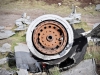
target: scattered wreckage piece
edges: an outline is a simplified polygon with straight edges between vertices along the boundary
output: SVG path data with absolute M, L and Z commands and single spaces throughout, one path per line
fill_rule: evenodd
M 41 71 L 40 65 L 39 64 L 32 56 L 26 44 L 21 44 L 21 43 L 17 45 L 19 46 L 15 46 L 15 53 L 16 65 L 20 72 L 18 73 L 22 73 L 18 75 L 22 75 L 23 74 L 24 75 L 28 73 L 26 71 L 29 70 L 31 72 L 38 72 L 38 70 Z M 25 74 L 21 72 L 24 72 L 25 71 Z
M 26 35 L 26 39 L 27 45 L 35 59 L 39 61 L 46 63 L 44 64 L 54 65 L 59 64 L 62 69 L 67 66 L 73 67 L 71 66 L 76 64 L 73 63 L 77 63 L 77 64 L 82 60 L 83 60 L 85 52 L 86 52 L 87 44 L 87 38 L 83 36 L 74 29 L 71 26 L 66 20 L 59 16 L 50 14 L 46 14 L 48 15 L 43 15 L 33 21 L 29 27 Z M 66 64 L 63 68 L 62 66 L 64 62 Z M 84 44 L 81 44 L 82 43 Z M 71 64 L 68 64 L 69 63 Z
M 59 16 L 51 14 L 46 14 L 48 15 L 43 15 L 33 21 L 30 25 L 27 31 L 26 35 L 26 39 L 27 45 L 23 44 L 19 44 L 18 46 L 15 46 L 15 51 L 16 65 L 20 72 L 22 72 L 23 69 L 27 74 L 27 71 L 34 73 L 38 73 L 43 71 L 46 72 L 52 67 L 58 64 L 61 71 L 69 69 L 78 64 L 82 61 L 86 52 L 86 47 L 87 49 L 88 43 L 87 38 L 89 37 L 93 37 L 93 35 L 98 33 L 100 30 L 97 29 L 99 29 L 99 25 L 97 26 L 86 34 L 84 34 L 84 30 L 82 29 L 74 29 L 72 25 L 68 23 L 65 19 Z M 79 74 L 80 70 L 76 72 L 76 70 L 72 72 L 72 75 L 75 71 L 75 73 L 80 75 L 82 73 L 86 72 L 87 69 L 94 65 L 95 67 L 95 64 L 93 60 L 91 62 L 89 59 L 91 65 L 85 68 L 81 69 L 82 70 L 85 70 L 80 73 Z M 82 65 L 81 64 L 78 68 L 82 67 Z M 85 64 L 89 62 L 84 62 Z M 92 71 L 93 71 L 93 69 L 91 69 Z M 94 72 L 95 70 L 94 68 Z M 45 68 L 45 71 L 44 70 Z
M 37 68 L 36 67 L 40 68 L 39 64 L 40 66 L 39 62 L 38 62 L 34 59 L 32 57 L 28 48 L 26 44 L 19 44 L 19 45 L 15 47 L 15 51 L 16 63 L 18 65 L 16 65 L 19 70 L 18 72 L 17 70 L 17 74 L 20 75 L 28 75 L 28 71 L 29 71 L 33 73 L 35 75 L 48 75 L 46 73 L 44 74 L 41 72 L 36 73 Z M 82 61 L 81 60 L 80 64 L 79 64 L 76 66 L 72 68 L 63 72 L 62 70 L 61 75 L 67 75 L 65 74 L 72 75 L 80 75 L 84 74 L 85 75 L 89 74 L 92 75 L 97 75 L 96 71 L 96 67 L 95 60 L 93 59 L 90 59 Z M 33 71 L 30 71 L 30 67 L 31 68 L 35 68 L 33 69 L 31 69 Z M 68 67 L 66 68 L 68 69 Z
M 76 66 L 68 70 L 61 73 L 61 75 L 98 75 L 96 72 L 96 64 L 94 59 L 89 59 L 82 61 Z
M 0 75 L 13 75 L 15 73 L 5 70 L 7 69 L 0 69 Z
M 15 24 L 17 25 L 15 26 L 19 26 L 15 29 L 13 30 L 18 31 L 26 30 L 29 24 L 30 26 L 31 22 L 30 16 L 26 16 L 26 14 L 25 12 L 22 16 L 22 18 L 18 19 L 17 19 Z
M 8 57 L 7 57 L 0 59 L 0 65 L 4 64 L 8 62 Z
M 91 31 L 92 37 L 96 37 L 100 38 L 100 23 L 95 23 L 93 26 L 92 33 Z
M 0 40 L 3 39 L 9 38 L 11 36 L 15 34 L 16 33 L 10 30 L 5 30 L 4 27 L 0 27 Z
M 25 12 L 22 16 L 22 18 L 18 19 L 17 19 L 15 24 L 17 25 L 15 26 L 20 26 L 24 24 L 29 25 L 31 24 L 31 20 L 29 15 L 28 17 Z
M 94 34 L 93 31 L 91 32 L 95 35 L 92 35 L 91 39 L 93 39 L 93 41 L 96 45 L 100 46 L 100 23 L 97 23 L 93 25 L 93 29 L 95 29 L 94 32 L 95 30 Z
M 100 23 L 97 23 L 93 25 L 93 29 L 86 32 L 82 33 L 82 35 L 87 37 L 89 43 L 89 41 L 91 41 L 95 43 L 96 45 L 100 45 Z
M 0 47 L 0 52 L 3 53 L 7 52 L 11 52 L 11 45 L 7 43 L 6 43 L 1 46 L 3 47 Z
M 81 14 L 80 13 L 76 13 L 76 6 L 72 5 L 72 12 L 69 16 L 64 18 L 66 20 L 71 24 L 78 23 L 82 22 L 81 21 Z
M 24 26 L 20 26 L 13 30 L 16 31 L 22 31 L 27 30 L 28 26 L 27 28 L 26 25 L 22 25 Z
M 96 11 L 100 11 L 100 4 L 97 4 L 95 9 Z

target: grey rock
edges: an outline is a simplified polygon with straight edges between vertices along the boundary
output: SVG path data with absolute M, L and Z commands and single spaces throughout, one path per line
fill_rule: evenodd
M 10 30 L 5 30 L 4 27 L 0 27 L 0 39 L 3 39 L 8 38 L 13 35 L 16 34 Z
M 29 50 L 26 44 L 20 44 L 22 43 L 18 44 L 18 46 L 15 46 L 15 53 L 16 65 L 18 69 L 26 69 L 24 70 L 30 69 L 30 71 L 34 72 L 38 69 L 40 69 L 41 72 L 41 70 L 39 64 L 31 55 Z
M 100 4 L 97 4 L 95 9 L 96 11 L 100 11 Z
M 3 53 L 7 52 L 11 52 L 11 45 L 7 43 L 6 43 L 1 46 L 3 47 L 0 47 L 0 52 Z
M 0 59 L 0 65 L 4 64 L 8 62 L 8 57 L 7 57 Z
M 28 71 L 25 69 L 19 69 L 19 71 L 17 71 L 17 74 L 20 75 L 28 75 Z
M 10 72 L 5 69 L 0 69 L 0 75 L 13 75 L 13 72 Z

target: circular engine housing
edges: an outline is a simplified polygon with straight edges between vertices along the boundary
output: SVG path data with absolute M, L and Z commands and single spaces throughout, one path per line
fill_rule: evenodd
M 32 22 L 27 31 L 26 38 L 26 40 L 28 47 L 34 56 L 40 59 L 45 61 L 56 60 L 63 57 L 69 53 L 70 49 L 71 49 L 73 44 L 74 36 L 73 30 L 69 23 L 61 17 L 56 15 L 48 14 L 49 15 L 44 15 L 39 17 Z

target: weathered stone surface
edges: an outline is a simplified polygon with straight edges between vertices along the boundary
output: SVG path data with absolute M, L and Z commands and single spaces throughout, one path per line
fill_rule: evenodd
M 13 72 L 10 72 L 5 69 L 0 69 L 0 75 L 13 75 Z
M 17 74 L 20 75 L 28 75 L 28 71 L 24 69 L 19 69 L 19 71 L 17 71 Z
M 3 47 L 0 47 L 0 52 L 4 53 L 7 52 L 11 52 L 11 45 L 7 43 L 6 43 L 1 46 Z
M 100 4 L 97 4 L 95 9 L 96 11 L 100 11 Z
M 16 65 L 18 69 L 26 69 L 24 70 L 30 69 L 31 72 L 35 72 L 38 71 L 39 68 L 41 70 L 38 62 L 32 57 L 28 48 L 26 44 L 21 44 L 21 43 L 17 46 L 15 46 L 15 53 Z
M 15 34 L 15 32 L 13 32 L 10 30 L 5 30 L 2 26 L 0 29 L 0 39 L 4 39 L 9 37 Z
M 0 65 L 4 64 L 8 62 L 8 57 L 7 57 L 0 59 Z

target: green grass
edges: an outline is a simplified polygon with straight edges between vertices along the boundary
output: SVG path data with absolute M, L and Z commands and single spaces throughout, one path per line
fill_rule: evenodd
M 7 53 L 3 53 L 5 54 L 0 53 L 0 59 L 5 57 L 9 54 Z
M 51 75 L 61 75 L 61 74 L 58 67 L 55 66 L 49 70 L 50 74 Z
M 16 32 L 16 34 L 9 38 L 7 39 L 10 40 L 9 44 L 11 44 L 11 49 L 14 54 L 14 48 L 17 44 L 18 43 L 26 43 L 25 31 L 20 31 L 22 32 Z M 17 70 L 16 65 L 15 65 L 11 67 L 8 66 L 8 63 L 5 64 L 1 65 L 0 66 L 2 68 L 6 68 L 8 70 Z M 5 54 L 0 53 L 0 59 L 8 56 L 9 53 L 5 53 Z M 12 63 L 14 62 L 9 62 Z
M 4 68 L 9 71 L 16 71 L 17 69 L 15 66 L 11 67 L 9 67 L 8 63 L 4 63 L 6 64 L 0 65 L 0 68 Z
M 86 31 L 92 30 L 91 29 L 87 24 L 86 22 L 81 22 L 77 24 L 75 24 L 73 25 L 75 29 L 79 29 L 82 28 Z
M 8 39 L 12 40 L 11 43 L 12 48 L 11 46 L 11 48 L 14 52 L 14 48 L 17 44 L 18 43 L 25 43 L 26 41 L 26 39 L 25 32 L 23 31 L 19 32 L 16 32 L 16 34 Z
M 87 51 L 84 57 L 86 59 L 94 58 L 98 64 L 99 62 L 100 64 L 100 46 L 96 46 L 93 42 L 91 42 L 88 47 L 87 50 Z
M 56 4 L 52 4 L 50 5 L 43 1 L 29 0 L 14 0 L 16 1 L 12 0 L 3 0 L 5 1 L 1 1 L 0 5 L 0 9 L 10 11 L 14 10 L 12 11 L 19 11 L 22 10 L 20 11 L 24 10 L 23 11 L 27 10 L 25 11 L 30 10 L 36 10 L 34 9 L 39 10 L 40 10 L 44 11 L 44 15 L 46 13 L 53 14 L 57 14 L 65 17 L 66 16 L 71 13 L 72 9 L 70 8 L 72 8 L 72 4 L 79 6 L 80 4 L 80 2 L 77 2 L 73 0 L 67 0 L 69 1 L 65 0 L 64 0 L 62 5 L 60 6 L 58 6 L 57 2 Z M 81 13 L 83 15 L 90 15 L 94 16 L 99 14 L 99 12 L 95 11 L 95 5 L 90 5 L 86 7 L 85 8 L 77 7 L 77 12 Z

